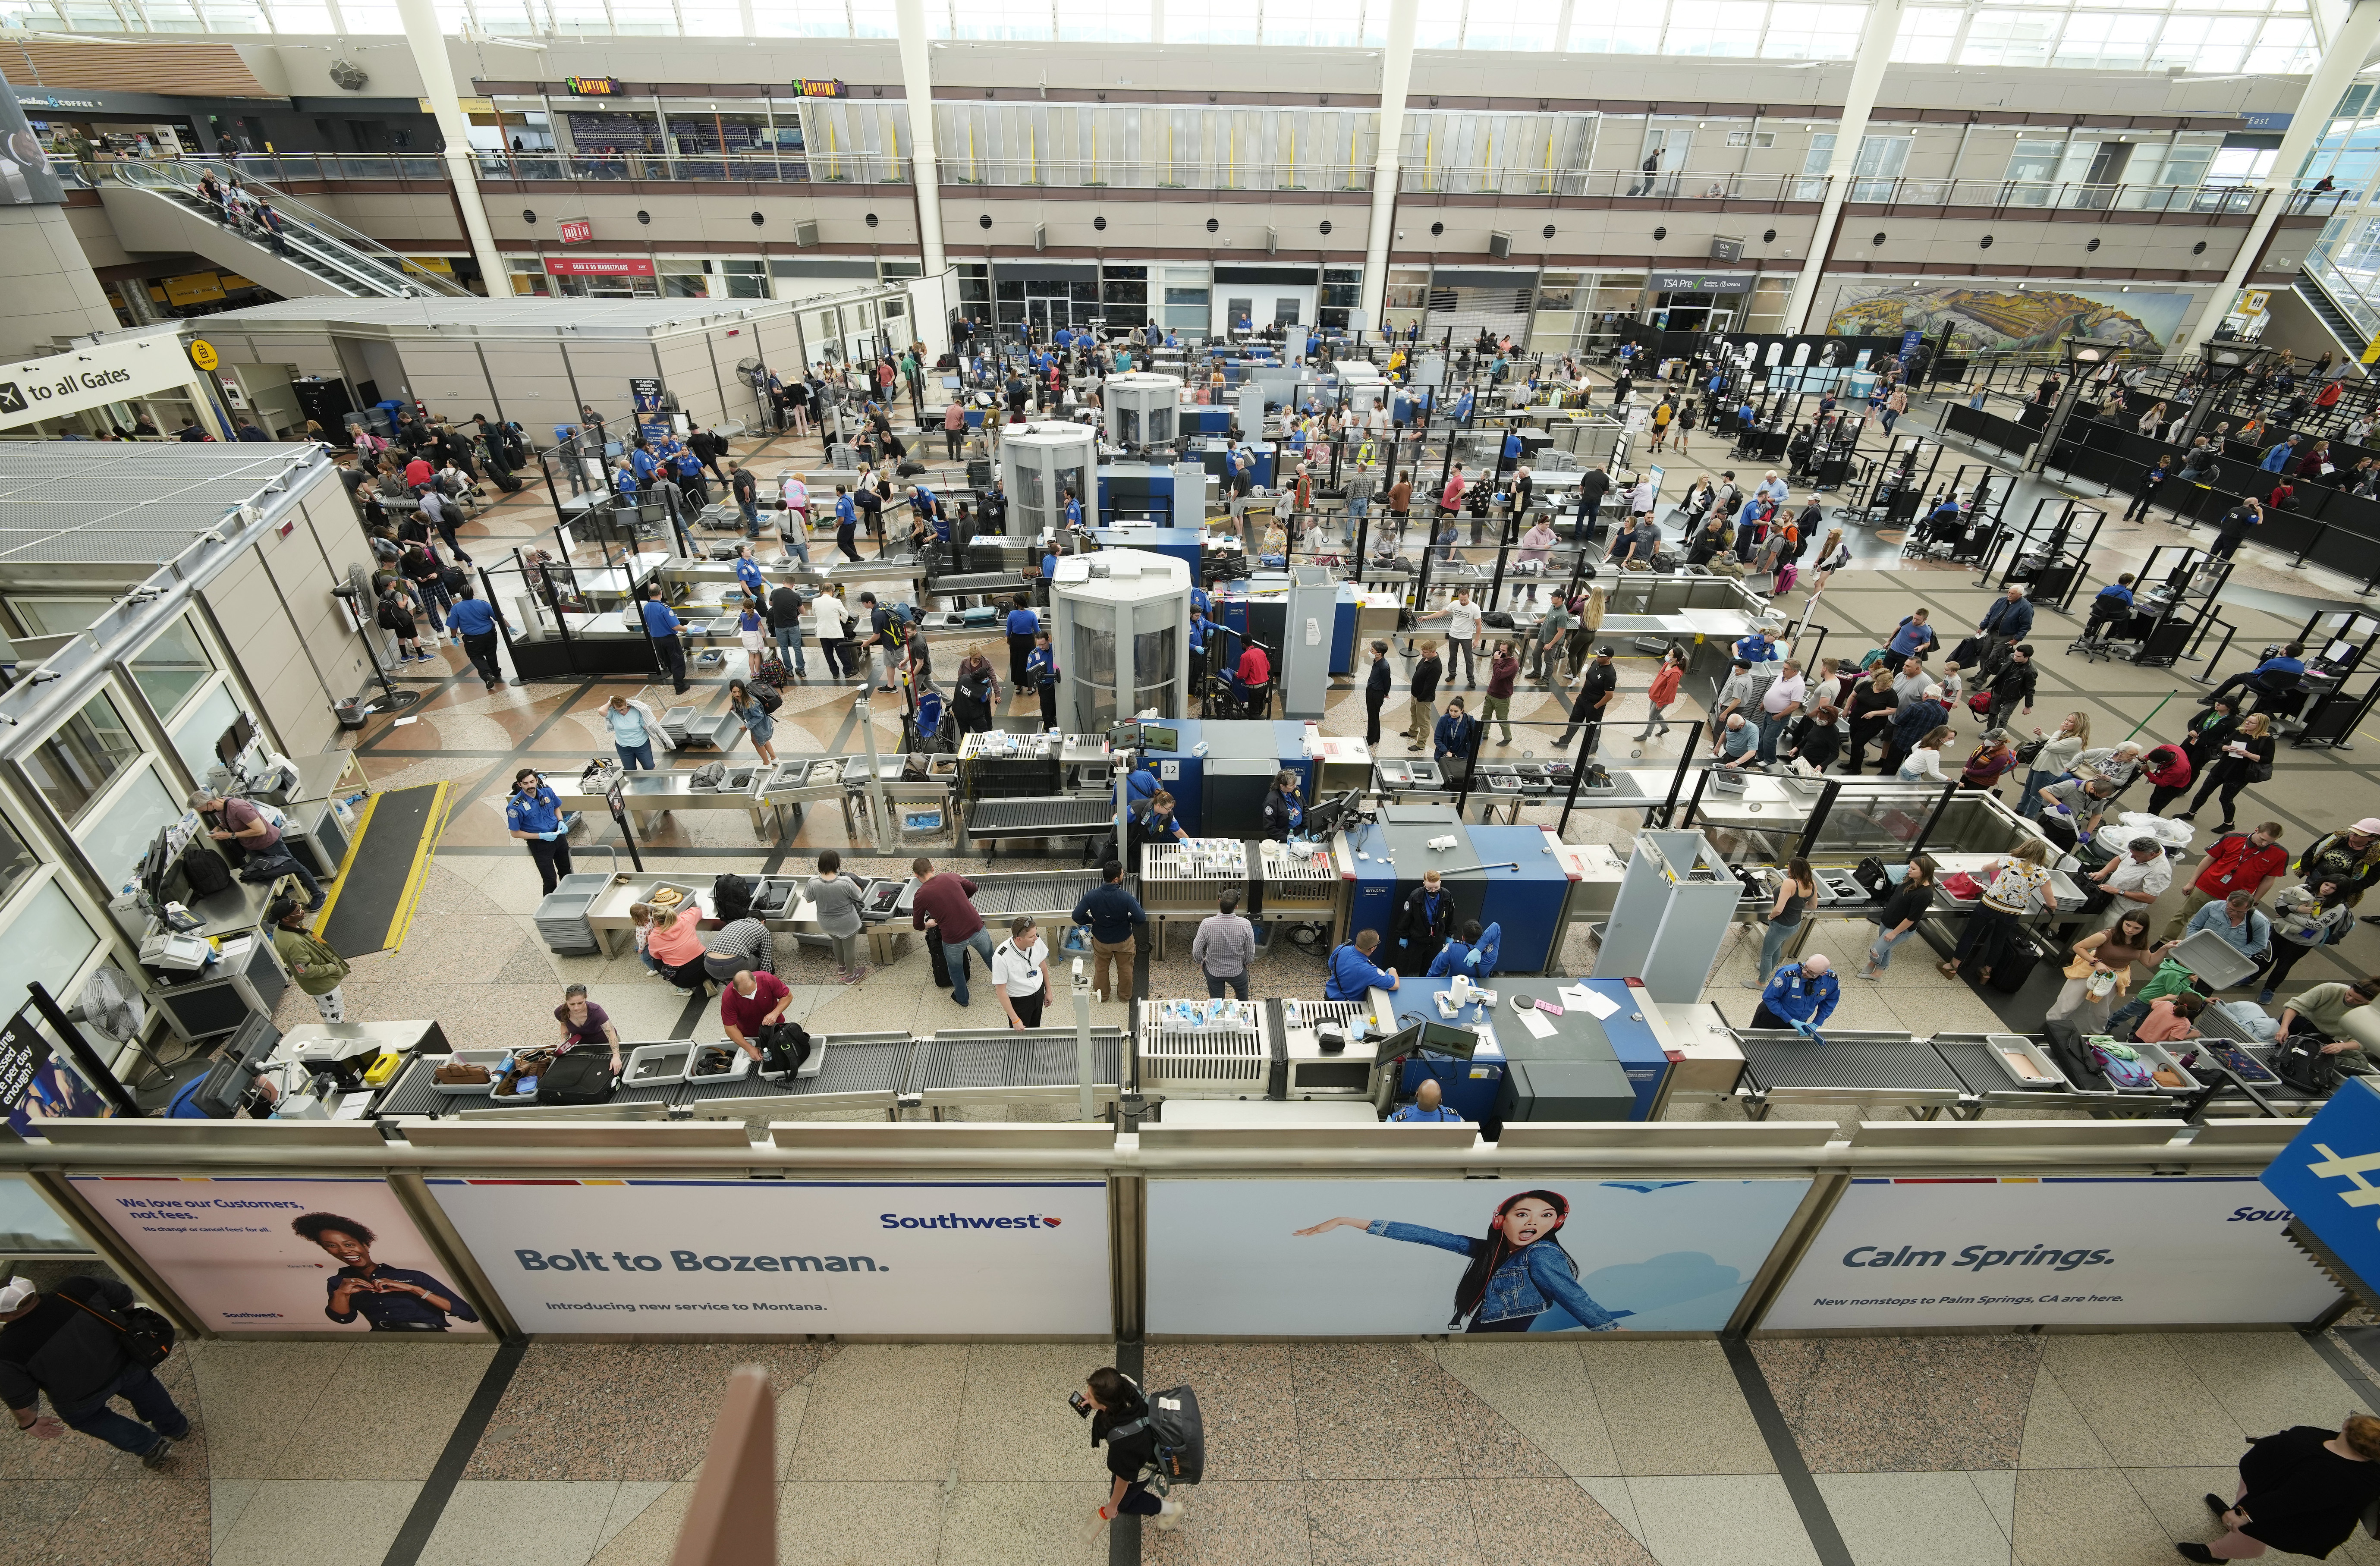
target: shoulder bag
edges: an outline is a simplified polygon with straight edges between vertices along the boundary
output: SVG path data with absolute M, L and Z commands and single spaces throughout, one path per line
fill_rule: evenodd
M 159 1313 L 137 1303 L 115 1310 L 101 1310 L 62 1293 L 56 1296 L 97 1317 L 124 1338 L 123 1347 L 128 1358 L 140 1366 L 152 1368 L 168 1358 L 176 1339 L 172 1324 Z

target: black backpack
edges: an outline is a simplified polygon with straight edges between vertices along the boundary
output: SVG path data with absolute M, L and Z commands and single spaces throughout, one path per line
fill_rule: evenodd
M 216 853 L 202 848 L 194 848 L 185 854 L 181 864 L 193 899 L 204 899 L 227 890 L 233 885 L 233 872 L 225 861 Z
M 600 1049 L 581 1048 L 562 1055 L 546 1066 L 539 1077 L 536 1102 L 541 1106 L 583 1105 L 606 1103 L 617 1089 L 618 1080 L 611 1072 L 608 1053 Z
M 734 872 L 722 872 L 716 877 L 711 890 L 716 918 L 722 925 L 748 917 L 751 912 L 752 884 L 747 878 Z
M 1116 1426 L 1108 1432 L 1109 1442 L 1148 1428 L 1154 1439 L 1153 1477 L 1160 1492 L 1175 1484 L 1196 1485 L 1203 1476 L 1205 1449 L 1202 1418 L 1194 1390 L 1186 1385 L 1147 1395 L 1148 1409 L 1142 1417 Z
M 764 680 L 757 679 L 748 688 L 764 713 L 773 714 L 782 705 L 783 696 Z
M 764 1029 L 757 1041 L 762 1056 L 762 1071 L 782 1072 L 790 1076 L 797 1072 L 812 1051 L 812 1039 L 800 1024 L 786 1020 Z

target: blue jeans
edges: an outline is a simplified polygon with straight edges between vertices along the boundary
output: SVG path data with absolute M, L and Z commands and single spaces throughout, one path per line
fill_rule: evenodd
M 1766 927 L 1761 944 L 1757 973 L 1764 982 L 1779 966 L 1784 946 L 1800 929 L 1800 920 L 1791 924 L 1781 924 L 1772 920 Z
M 798 519 L 801 514 L 796 512 L 789 512 L 785 514 L 787 520 L 781 524 L 781 537 L 785 555 L 789 558 L 797 558 L 807 566 L 812 563 L 807 540 Z
M 1913 922 L 1909 929 L 1898 934 L 1881 933 L 1869 949 L 1869 963 L 1879 971 L 1888 968 L 1892 953 L 1902 943 L 1916 934 L 1917 927 Z
M 806 675 L 807 670 L 799 625 L 775 627 L 772 633 L 780 652 L 781 662 L 789 660 L 797 674 Z
M 1777 759 L 1777 744 L 1787 721 L 1787 714 L 1768 714 L 1764 712 L 1759 721 L 1757 757 L 1763 763 L 1774 763 Z
M 952 981 L 952 999 L 963 1007 L 971 1003 L 968 989 L 966 953 L 971 950 L 978 953 L 988 971 L 993 961 L 993 946 L 988 930 L 979 929 L 965 941 L 942 943 L 945 961 Z
M 624 771 L 655 770 L 653 742 L 650 738 L 638 746 L 631 747 L 615 743 L 614 747 Z
M 2022 795 L 2017 813 L 2024 819 L 2038 819 L 2043 807 L 2037 792 L 2056 780 L 2056 774 L 2037 770 L 2028 770 L 2022 790 Z
M 176 1440 L 189 1434 L 189 1423 L 149 1368 L 131 1365 L 94 1398 L 71 1403 L 52 1402 L 58 1416 L 71 1427 L 105 1441 L 122 1451 L 138 1455 L 152 1451 L 160 1438 Z M 117 1396 L 127 1400 L 140 1417 L 140 1423 L 115 1412 L 108 1404 Z
M 757 504 L 746 503 L 739 506 L 746 526 L 745 529 L 747 539 L 756 540 L 760 536 L 761 527 Z

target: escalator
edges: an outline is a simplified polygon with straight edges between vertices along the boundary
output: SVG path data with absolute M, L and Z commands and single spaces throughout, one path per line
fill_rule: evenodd
M 99 190 L 121 244 L 130 252 L 194 253 L 284 297 L 470 297 L 451 279 L 419 266 L 350 227 L 246 174 L 205 160 L 135 163 L 119 165 L 116 181 Z M 212 166 L 221 186 L 236 178 L 249 193 L 268 199 L 283 223 L 281 249 L 250 225 L 238 233 L 225 223 L 220 209 L 199 195 L 200 176 Z
M 2354 316 L 2335 298 L 2313 268 L 2300 271 L 2293 292 L 2298 302 L 2318 320 L 2349 358 L 2360 358 L 2373 333 L 2359 328 Z

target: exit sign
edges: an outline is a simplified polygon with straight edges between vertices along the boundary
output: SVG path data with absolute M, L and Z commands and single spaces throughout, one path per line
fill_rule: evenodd
M 593 238 L 591 219 L 562 219 L 557 225 L 560 242 L 565 245 L 589 243 Z

